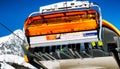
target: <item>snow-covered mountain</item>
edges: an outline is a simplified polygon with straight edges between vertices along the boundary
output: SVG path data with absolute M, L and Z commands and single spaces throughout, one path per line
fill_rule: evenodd
M 19 65 L 20 65 L 33 69 L 35 68 L 31 65 L 25 62 L 23 56 L 24 56 L 24 52 L 21 46 L 26 46 L 28 44 L 26 40 L 25 36 L 22 30 L 18 29 L 19 30 L 16 30 L 11 34 L 7 36 L 3 37 L 0 38 L 0 61 L 4 62 L 15 63 Z
M 23 56 L 23 51 L 21 46 L 23 45 L 24 47 L 27 43 L 27 40 L 26 42 L 25 37 L 22 31 L 23 30 L 17 30 L 15 31 L 11 34 L 7 36 L 0 38 L 0 55 L 5 54 L 11 54 L 16 55 Z

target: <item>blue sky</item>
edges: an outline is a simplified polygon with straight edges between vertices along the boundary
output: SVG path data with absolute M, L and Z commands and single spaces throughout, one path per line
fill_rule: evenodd
M 42 6 L 49 4 L 50 4 L 63 1 L 73 1 L 71 0 L 0 0 L 0 23 L 2 23 L 8 27 L 9 29 L 13 31 L 17 29 L 23 29 L 24 22 L 26 18 L 27 18 L 30 13 L 37 11 L 39 11 L 39 7 Z M 120 19 L 120 10 L 119 3 L 120 5 L 120 0 L 90 0 L 88 1 L 95 2 L 100 5 L 102 12 L 103 19 L 104 19 L 110 22 L 114 25 L 120 30 L 119 17 Z M 12 32 L 10 32 L 6 29 L 0 25 L 0 37 L 10 34 Z

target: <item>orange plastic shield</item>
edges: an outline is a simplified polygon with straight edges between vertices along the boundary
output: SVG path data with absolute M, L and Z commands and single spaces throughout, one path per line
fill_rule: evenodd
M 96 11 L 92 10 L 88 10 L 84 11 L 77 11 L 61 12 L 49 14 L 41 14 L 40 16 L 36 16 L 28 18 L 25 23 L 24 26 L 25 32 L 27 36 L 35 36 L 39 35 L 54 34 L 59 33 L 74 32 L 79 31 L 92 30 L 96 29 L 98 27 L 97 18 L 98 20 L 98 15 Z

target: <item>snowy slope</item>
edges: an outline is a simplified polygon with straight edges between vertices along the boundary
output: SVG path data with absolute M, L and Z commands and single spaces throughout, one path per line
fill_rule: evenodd
M 26 46 L 27 44 L 27 42 L 23 32 L 21 31 L 23 30 L 19 30 L 19 29 L 15 31 L 11 34 L 7 36 L 3 37 L 0 38 L 0 61 L 4 62 L 2 61 L 6 62 L 15 63 L 19 65 L 20 65 L 33 69 L 35 69 L 33 66 L 25 62 L 23 57 L 24 55 L 24 54 L 23 50 L 21 46 Z
M 21 45 L 25 45 L 27 42 L 26 43 L 25 38 L 23 32 L 21 30 L 17 30 L 13 33 L 15 34 L 11 34 L 7 36 L 0 38 L 0 55 L 5 54 L 3 53 L 8 54 L 12 54 L 16 55 L 23 56 L 23 51 L 21 47 Z

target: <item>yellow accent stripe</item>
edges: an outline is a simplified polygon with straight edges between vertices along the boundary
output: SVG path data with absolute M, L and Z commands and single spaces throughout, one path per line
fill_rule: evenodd
M 92 47 L 96 46 L 96 44 L 93 40 L 93 42 L 91 42 Z
M 28 64 L 29 62 L 27 55 L 24 55 L 24 59 Z
M 103 42 L 99 40 L 98 43 L 99 46 L 103 46 Z
M 29 45 L 25 47 L 27 51 L 28 49 L 29 51 L 30 46 Z
M 120 37 L 120 31 L 113 25 L 109 22 L 105 20 L 102 20 L 102 24 L 107 27 L 108 27 L 118 34 Z

